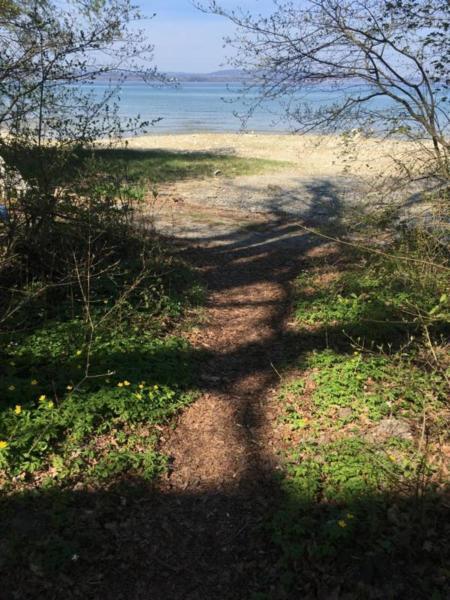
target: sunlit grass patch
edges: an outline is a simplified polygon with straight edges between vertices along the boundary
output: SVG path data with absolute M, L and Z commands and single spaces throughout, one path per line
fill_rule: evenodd
M 425 479 L 431 475 L 432 470 L 421 462 L 420 458 L 404 449 L 402 461 L 393 459 L 388 445 L 383 449 L 358 437 L 348 437 L 333 442 L 325 443 L 306 442 L 299 447 L 294 461 L 289 465 L 282 484 L 283 501 L 271 524 L 273 540 L 281 549 L 284 563 L 283 588 L 292 592 L 295 587 L 295 571 L 301 565 L 306 566 L 311 560 L 315 561 L 315 568 L 304 573 L 303 585 L 313 576 L 316 568 L 326 571 L 328 581 L 340 582 L 346 590 L 364 582 L 369 586 L 374 583 L 378 591 L 384 587 L 382 572 L 391 579 L 389 585 L 402 583 L 403 571 L 412 572 L 404 560 L 405 553 L 420 557 L 423 561 L 442 565 L 443 538 L 434 531 L 434 520 L 444 510 L 430 486 L 421 499 L 414 494 L 417 473 Z M 422 557 L 423 545 L 430 536 L 434 542 L 427 544 L 427 555 Z M 371 576 L 366 580 L 359 568 L 371 570 Z M 424 589 L 433 584 L 424 580 Z
M 290 163 L 282 161 L 256 158 L 244 158 L 230 154 L 209 152 L 191 152 L 160 150 L 150 150 L 114 149 L 112 150 L 98 150 L 95 155 L 99 162 L 99 166 L 106 171 L 125 173 L 129 181 L 149 181 L 156 184 L 191 178 L 205 178 L 217 176 L 226 177 L 234 177 L 242 175 L 251 175 L 290 167 Z
M 421 413 L 426 404 L 437 406 L 445 400 L 445 383 L 442 377 L 419 369 L 410 362 L 402 362 L 398 357 L 367 354 L 356 352 L 351 355 L 339 354 L 332 351 L 314 353 L 307 358 L 306 365 L 314 370 L 311 376 L 315 388 L 311 395 L 311 399 L 318 414 L 336 417 L 336 413 L 339 408 L 350 408 L 354 418 L 363 415 L 372 420 L 378 420 L 387 416 L 413 416 Z
M 278 587 L 286 597 L 306 595 L 325 577 L 325 587 L 360 597 L 406 597 L 413 589 L 419 596 L 441 598 L 448 585 L 447 521 L 448 463 L 441 441 L 448 438 L 448 335 L 450 321 L 448 272 L 438 266 L 421 264 L 422 256 L 413 243 L 409 262 L 396 259 L 395 252 L 405 253 L 405 248 L 391 248 L 392 257 L 366 257 L 357 252 L 342 257 L 335 269 L 319 261 L 299 276 L 294 285 L 294 310 L 296 328 L 314 342 L 315 351 L 304 350 L 295 372 L 290 374 L 279 395 L 285 409 L 281 421 L 286 440 L 284 473 L 281 478 L 281 498 L 270 525 L 271 537 L 282 553 Z M 426 570 L 434 571 L 433 578 L 423 577 Z
M 331 274 L 326 271 L 306 272 L 297 277 L 295 288 L 295 316 L 299 326 L 320 326 L 340 328 L 350 334 L 361 336 L 370 341 L 383 342 L 390 342 L 395 334 L 416 330 L 427 316 L 440 315 L 443 324 L 449 321 L 449 313 L 448 280 L 445 271 L 437 274 L 431 285 L 426 281 L 413 287 L 407 277 L 403 277 L 400 271 L 392 272 L 387 264 L 376 261 L 372 264 L 360 260 L 352 265 L 345 265 L 338 271 Z
M 445 484 L 439 464 L 439 442 L 432 437 L 441 429 L 446 415 L 444 377 L 423 370 L 397 356 L 389 357 L 372 354 L 343 354 L 327 350 L 310 354 L 302 362 L 303 372 L 284 386 L 281 396 L 286 408 L 283 422 L 291 429 L 283 473 L 280 480 L 281 494 L 278 506 L 270 523 L 270 532 L 282 555 L 280 586 L 284 593 L 293 594 L 299 581 L 305 586 L 321 572 L 326 572 L 328 581 L 349 591 L 364 580 L 358 568 L 369 569 L 373 574 L 366 584 L 382 591 L 384 583 L 382 573 L 389 577 L 389 585 L 403 585 L 404 572 L 412 573 L 402 558 L 407 551 L 414 560 L 428 561 L 435 566 L 444 564 L 445 535 L 435 529 L 436 520 L 445 520 L 445 507 L 438 492 Z M 422 554 L 424 543 L 429 549 L 425 559 Z M 424 582 L 424 589 L 428 589 L 430 582 Z M 297 578 L 299 568 L 303 575 Z

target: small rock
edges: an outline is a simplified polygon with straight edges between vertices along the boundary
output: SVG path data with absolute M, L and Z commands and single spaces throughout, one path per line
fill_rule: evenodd
M 391 437 L 397 437 L 402 439 L 409 440 L 413 438 L 413 434 L 410 426 L 407 422 L 391 417 L 382 420 L 370 431 L 369 435 L 370 439 L 379 440 L 387 439 Z
M 340 408 L 337 413 L 338 418 L 342 419 L 346 419 L 351 417 L 353 415 L 353 411 L 351 407 L 342 407 L 344 408 Z

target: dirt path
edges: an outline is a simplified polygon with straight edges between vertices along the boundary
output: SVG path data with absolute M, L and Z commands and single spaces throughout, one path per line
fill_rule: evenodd
M 161 483 L 157 501 L 143 507 L 146 517 L 141 513 L 139 519 L 144 537 L 153 541 L 146 556 L 147 567 L 139 583 L 143 586 L 129 598 L 209 600 L 250 598 L 252 593 L 264 586 L 277 567 L 269 537 L 265 528 L 278 493 L 275 481 L 280 443 L 277 424 L 278 411 L 276 389 L 279 384 L 278 366 L 289 356 L 291 347 L 297 348 L 299 341 L 288 323 L 290 284 L 308 252 L 320 252 L 317 241 L 303 234 L 288 220 L 267 221 L 264 231 L 242 233 L 240 229 L 227 237 L 223 235 L 185 250 L 202 272 L 209 289 L 209 294 L 204 323 L 191 334 L 192 344 L 201 353 L 200 376 L 201 397 L 180 416 L 177 426 L 164 433 L 162 451 L 172 459 L 169 475 Z
M 161 451 L 171 459 L 168 476 L 161 481 L 157 493 L 143 502 L 135 521 L 142 547 L 136 585 L 123 599 L 253 600 L 255 593 L 264 592 L 260 598 L 275 600 L 285 598 L 275 590 L 281 575 L 280 558 L 267 529 L 281 493 L 278 480 L 280 453 L 284 448 L 278 396 L 282 364 L 291 359 L 297 360 L 303 350 L 312 349 L 314 341 L 302 338 L 289 324 L 290 304 L 290 286 L 309 256 L 325 252 L 331 256 L 333 249 L 316 236 L 307 235 L 300 224 L 319 225 L 327 221 L 339 226 L 354 189 L 348 180 L 280 174 L 223 180 L 185 181 L 162 190 L 149 217 L 158 230 L 177 238 L 185 254 L 201 271 L 209 292 L 204 321 L 190 336 L 200 367 L 200 398 L 180 415 L 177 425 L 163 433 Z
M 295 263 L 284 251 L 268 249 L 259 237 L 258 243 L 247 246 L 241 243 L 230 249 L 207 244 L 197 249 L 195 260 L 203 271 L 210 293 L 203 327 L 193 333 L 190 338 L 195 347 L 204 351 L 206 358 L 201 367 L 201 387 L 205 390 L 200 399 L 183 414 L 175 431 L 162 449 L 174 458 L 173 469 L 168 485 L 172 489 L 211 491 L 234 491 L 250 480 L 256 481 L 273 468 L 274 460 L 269 447 L 272 435 L 267 395 L 278 380 L 275 366 L 282 357 L 282 340 L 285 316 L 288 305 L 288 288 L 289 274 Z
M 299 226 L 300 221 L 316 225 L 330 219 L 339 221 L 350 185 L 347 180 L 309 179 L 303 175 L 281 173 L 243 178 L 180 182 L 161 191 L 148 217 L 159 230 L 178 239 L 184 253 L 201 271 L 209 292 L 204 321 L 189 337 L 199 358 L 201 397 L 180 415 L 177 425 L 163 433 L 161 451 L 171 459 L 168 476 L 161 481 L 157 492 L 146 498 L 134 517 L 133 531 L 137 530 L 140 550 L 136 552 L 136 577 L 125 582 L 120 575 L 113 577 L 126 599 L 251 600 L 256 592 L 263 591 L 272 599 L 283 598 L 269 585 L 280 577 L 279 556 L 267 528 L 281 492 L 277 481 L 279 453 L 283 446 L 278 395 L 282 362 L 296 356 L 308 345 L 289 325 L 290 287 L 308 254 L 328 251 L 319 238 L 308 235 Z
M 201 365 L 201 387 L 204 391 L 199 400 L 183 413 L 175 430 L 163 447 L 163 451 L 173 458 L 173 468 L 167 483 L 167 489 L 197 491 L 235 491 L 250 481 L 254 483 L 272 473 L 277 461 L 272 448 L 274 432 L 273 412 L 277 412 L 271 397 L 280 380 L 277 367 L 285 357 L 289 328 L 286 321 L 290 307 L 290 285 L 308 253 L 317 251 L 318 240 L 304 233 L 295 221 L 284 218 L 266 218 L 257 228 L 243 229 L 238 227 L 233 233 L 200 243 L 195 250 L 187 248 L 192 260 L 201 269 L 209 294 L 203 325 L 190 334 L 192 345 L 206 355 Z M 243 216 L 239 213 L 233 213 L 235 219 Z

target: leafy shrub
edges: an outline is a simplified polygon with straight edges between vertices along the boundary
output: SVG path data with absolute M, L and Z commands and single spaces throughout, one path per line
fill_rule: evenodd
M 38 293 L 35 297 L 28 284 L 20 288 L 20 278 L 8 302 L 12 309 L 3 321 L 1 356 L 0 463 L 4 476 L 9 482 L 39 479 L 65 480 L 113 476 L 128 468 L 150 478 L 161 470 L 165 460 L 156 452 L 157 437 L 151 427 L 163 423 L 191 398 L 194 367 L 191 350 L 187 341 L 171 332 L 186 310 L 201 302 L 203 292 L 191 269 L 160 246 L 120 222 L 98 232 L 99 246 L 80 262 L 76 261 L 72 273 L 78 276 L 67 284 L 48 284 L 42 270 L 35 271 Z M 139 440 L 133 432 L 144 423 L 149 429 Z M 79 256 L 90 246 L 80 239 Z M 14 298 L 18 289 L 27 302 Z M 69 257 L 66 249 L 58 260 Z M 97 261 L 93 259 L 97 251 L 101 254 Z

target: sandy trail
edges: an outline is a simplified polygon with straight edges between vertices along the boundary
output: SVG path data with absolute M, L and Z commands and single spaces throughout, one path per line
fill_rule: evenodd
M 357 157 L 353 150 L 345 153 L 342 139 L 336 136 L 306 136 L 251 134 L 194 134 L 190 135 L 150 136 L 131 139 L 128 147 L 138 149 L 160 149 L 187 153 L 195 151 L 230 154 L 245 157 L 269 158 L 289 162 L 278 168 L 254 175 L 246 175 L 230 178 L 219 173 L 215 177 L 179 181 L 158 186 L 158 199 L 147 207 L 158 230 L 169 236 L 204 240 L 230 235 L 238 229 L 255 228 L 275 218 L 285 218 L 321 224 L 332 219 L 341 219 L 345 212 L 375 205 L 378 199 L 374 181 L 378 183 L 392 175 L 392 156 L 401 157 L 406 151 L 411 158 L 412 146 L 401 142 L 389 142 L 372 139 L 360 139 L 357 144 Z

